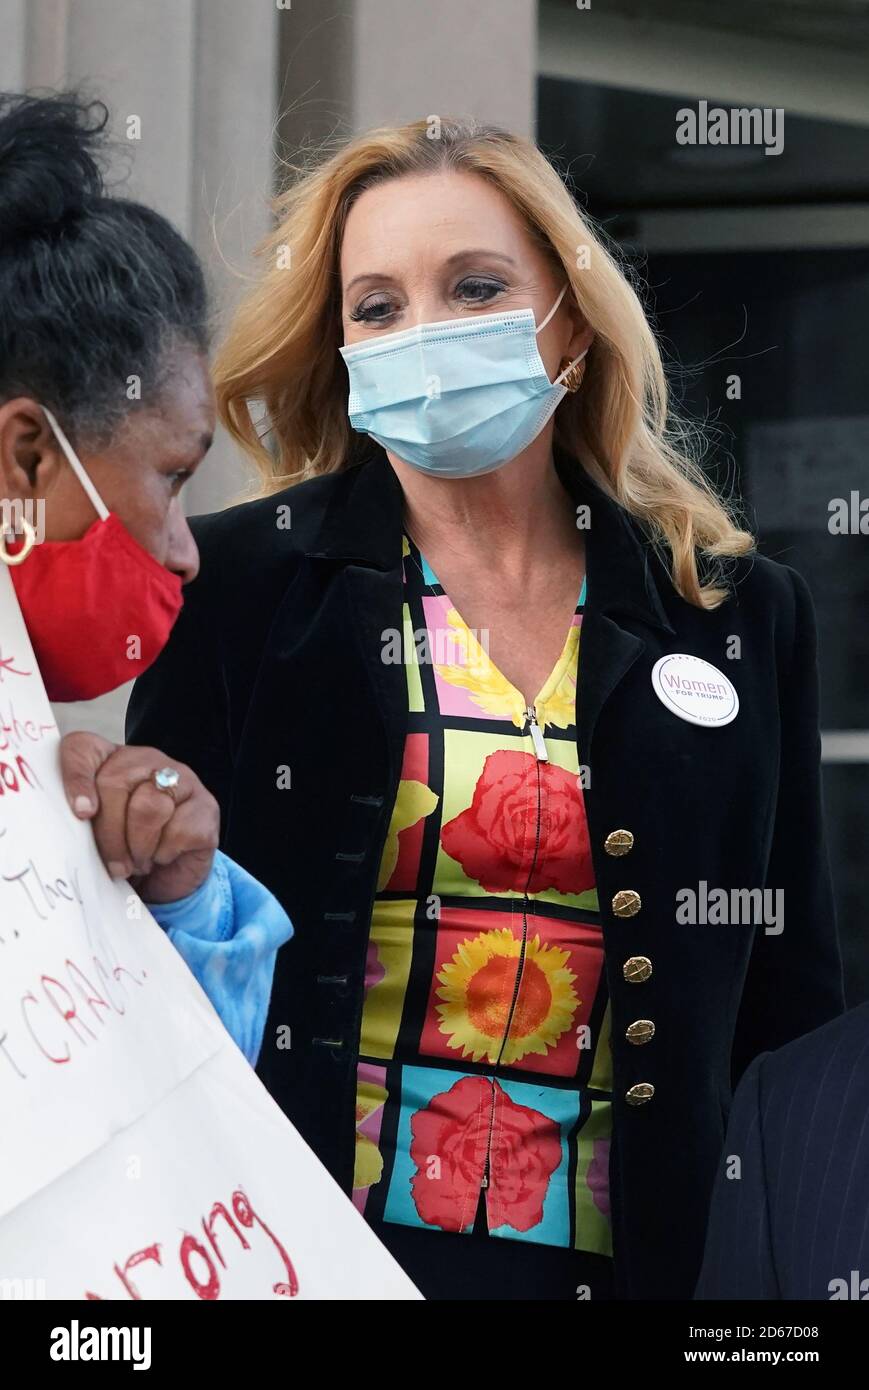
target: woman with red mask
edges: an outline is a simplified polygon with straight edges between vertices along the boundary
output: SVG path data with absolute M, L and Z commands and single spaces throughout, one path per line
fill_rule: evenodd
M 206 456 L 215 422 L 207 358 L 207 302 L 203 274 L 193 251 L 163 217 L 142 205 L 106 195 L 97 159 L 107 112 L 72 96 L 47 98 L 0 97 L 0 419 L 0 561 L 7 565 L 50 700 L 85 701 L 115 689 L 145 671 L 164 646 L 182 606 L 182 589 L 198 572 L 198 552 L 181 505 L 181 489 Z M 92 733 L 72 733 L 60 745 L 65 788 L 74 814 L 90 820 L 103 859 L 114 878 L 129 878 L 202 984 L 232 1035 L 252 1062 L 259 1052 L 277 949 L 293 930 L 273 895 L 218 850 L 218 804 L 190 768 L 153 748 L 118 746 Z

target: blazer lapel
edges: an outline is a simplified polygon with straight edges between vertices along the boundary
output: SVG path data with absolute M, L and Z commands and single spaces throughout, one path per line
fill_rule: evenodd
M 344 575 L 350 606 L 356 622 L 356 635 L 362 660 L 374 689 L 375 700 L 385 728 L 389 753 L 389 785 L 397 786 L 402 764 L 408 714 L 407 684 L 404 660 L 384 659 L 389 648 L 396 649 L 393 632 L 398 634 L 397 651 L 403 651 L 402 591 L 402 575 L 399 555 L 398 568 L 385 571 L 359 565 L 347 565 Z M 365 730 L 357 730 L 358 735 L 365 738 Z
M 310 562 L 343 567 L 343 579 L 353 621 L 353 638 L 373 689 L 386 734 L 389 753 L 389 778 L 397 786 L 402 762 L 407 720 L 407 689 L 404 662 L 384 659 L 393 630 L 403 639 L 402 534 L 402 495 L 400 485 L 383 449 L 372 445 L 367 461 L 347 471 L 346 487 L 338 491 L 324 521 L 316 547 L 307 552 Z
M 554 452 L 557 474 L 577 507 L 577 517 L 585 529 L 588 602 L 581 630 L 581 674 L 577 684 L 577 740 L 582 762 L 589 762 L 594 732 L 601 710 L 627 672 L 647 648 L 642 633 L 650 628 L 676 635 L 664 609 L 651 572 L 647 546 L 642 543 L 624 509 L 591 480 L 580 464 L 556 444 Z

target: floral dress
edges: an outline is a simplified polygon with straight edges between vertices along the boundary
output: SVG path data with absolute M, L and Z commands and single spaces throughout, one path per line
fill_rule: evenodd
M 585 585 L 558 662 L 531 708 L 486 655 L 486 635 L 468 629 L 418 549 L 404 539 L 404 637 L 383 655 L 406 663 L 409 718 L 400 783 L 383 854 L 371 921 L 358 1074 L 354 1203 L 376 1225 L 480 1236 L 611 1256 L 608 1179 L 612 1084 L 602 938 L 583 796 L 584 776 L 576 744 L 576 688 Z

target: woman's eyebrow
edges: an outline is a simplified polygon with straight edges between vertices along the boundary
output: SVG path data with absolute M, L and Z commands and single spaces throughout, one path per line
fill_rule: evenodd
M 481 257 L 501 261 L 515 268 L 517 263 L 511 256 L 486 248 L 472 248 L 459 251 L 447 258 L 445 265 L 452 265 L 465 260 Z
M 186 468 L 195 469 L 208 452 L 213 442 L 213 434 L 206 431 L 198 435 L 198 447 L 195 441 L 190 450 L 180 448 L 178 452 L 171 460 L 171 469 Z

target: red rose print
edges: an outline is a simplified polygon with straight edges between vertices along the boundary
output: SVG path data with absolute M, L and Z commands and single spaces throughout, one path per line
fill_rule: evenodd
M 461 864 L 464 873 L 491 894 L 507 890 L 536 893 L 549 889 L 578 895 L 595 887 L 584 801 L 575 775 L 552 763 L 542 763 L 529 753 L 501 750 L 488 755 L 474 790 L 471 806 L 442 827 L 441 842 L 446 853 Z M 537 841 L 538 814 L 541 820 L 539 845 Z
M 466 1077 L 455 1083 L 449 1091 L 433 1097 L 427 1106 L 414 1114 L 411 1121 L 412 1140 L 410 1152 L 418 1170 L 412 1181 L 412 1195 L 418 1214 L 425 1223 L 450 1231 L 462 1231 L 473 1218 L 484 1172 L 486 1152 L 491 1131 L 490 1187 L 488 1193 L 491 1227 L 507 1225 L 524 1232 L 541 1222 L 549 1180 L 563 1158 L 558 1125 L 546 1115 L 515 1103 L 496 1081 L 494 1085 L 494 1116 L 492 1083 L 478 1077 Z
M 508 1225 L 519 1231 L 528 1231 L 541 1222 L 550 1179 L 562 1162 L 562 1148 L 559 1127 L 551 1118 L 539 1112 L 515 1103 L 496 1083 L 495 1113 L 489 1196 L 490 1227 Z
M 411 1120 L 412 1143 L 409 1151 L 418 1171 L 412 1181 L 413 1199 L 422 1221 L 449 1231 L 461 1231 L 473 1217 L 484 1171 L 491 1112 L 491 1085 L 482 1078 L 468 1077 L 456 1082 L 449 1091 L 433 1097 L 427 1106 L 415 1113 Z

